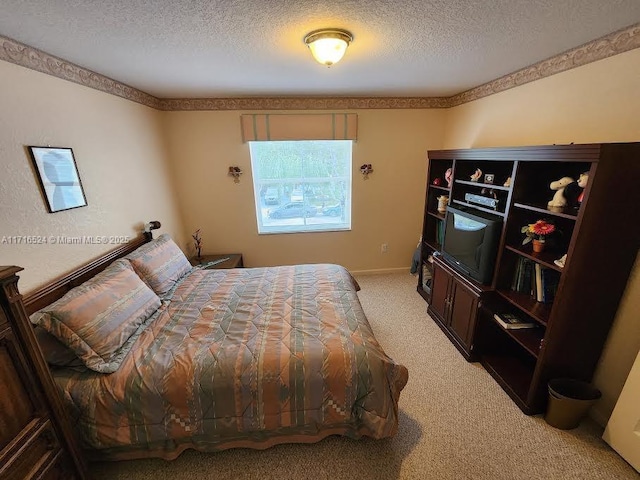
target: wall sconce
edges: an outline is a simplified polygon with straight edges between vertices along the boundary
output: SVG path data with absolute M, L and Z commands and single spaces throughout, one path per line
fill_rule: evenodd
M 158 221 L 151 221 L 144 224 L 144 230 L 143 234 L 147 240 L 151 240 L 153 238 L 151 230 L 155 230 L 161 228 L 161 223 Z
M 328 66 L 330 66 L 340 61 L 343 57 L 349 44 L 353 39 L 352 34 L 346 30 L 336 29 L 322 29 L 313 31 L 305 36 L 304 41 L 309 48 L 315 60 L 319 63 Z
M 368 175 L 373 172 L 372 164 L 363 164 L 360 168 L 361 173 L 362 173 L 365 180 L 368 179 Z
M 230 166 L 228 171 L 228 175 L 233 177 L 235 183 L 239 183 L 239 178 L 242 173 L 243 173 L 240 167 L 234 166 Z

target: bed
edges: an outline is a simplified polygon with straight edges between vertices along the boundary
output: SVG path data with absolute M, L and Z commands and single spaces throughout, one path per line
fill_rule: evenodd
M 114 460 L 153 457 L 173 459 L 186 449 L 215 451 L 238 447 L 262 449 L 281 443 L 316 442 L 330 435 L 382 438 L 394 435 L 398 427 L 398 398 L 409 376 L 406 368 L 390 359 L 376 340 L 358 299 L 358 286 L 347 270 L 338 265 L 322 264 L 224 270 L 192 268 L 169 237 L 164 235 L 119 258 L 110 258 L 108 267 L 48 305 L 42 305 L 56 296 L 39 294 L 27 302 L 35 328 L 61 346 L 55 351 L 39 341 L 88 458 Z

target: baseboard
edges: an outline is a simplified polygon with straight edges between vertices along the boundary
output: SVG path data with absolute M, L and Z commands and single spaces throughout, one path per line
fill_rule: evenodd
M 410 271 L 409 267 L 397 267 L 395 268 L 376 269 L 366 270 L 354 270 L 349 272 L 353 275 L 363 275 L 361 276 L 370 275 L 384 274 L 397 273 L 406 273 L 410 276 Z

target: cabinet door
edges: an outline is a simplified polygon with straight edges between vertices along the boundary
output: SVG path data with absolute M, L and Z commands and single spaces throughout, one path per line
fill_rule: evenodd
M 4 331 L 0 331 L 0 393 L 0 441 L 0 452 L 4 453 L 3 449 L 38 417 L 41 410 L 29 393 L 31 385 L 25 381 L 28 377 L 28 372 L 23 368 L 24 360 L 17 346 L 11 330 L 5 326 Z
M 434 263 L 432 285 L 432 294 L 430 307 L 435 314 L 439 317 L 438 319 L 443 323 L 448 324 L 447 315 L 447 307 L 449 300 L 449 290 L 451 277 L 447 271 L 442 268 L 436 263 Z
M 451 287 L 453 291 L 451 295 L 452 300 L 451 304 L 450 325 L 451 330 L 466 347 L 470 350 L 474 331 L 477 311 L 478 295 L 453 278 Z

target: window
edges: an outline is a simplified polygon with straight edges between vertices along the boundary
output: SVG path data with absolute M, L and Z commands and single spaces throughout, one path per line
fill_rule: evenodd
M 351 230 L 351 190 L 352 140 L 320 140 L 318 141 L 272 141 L 250 142 L 250 147 L 257 215 L 258 233 L 282 233 Z

